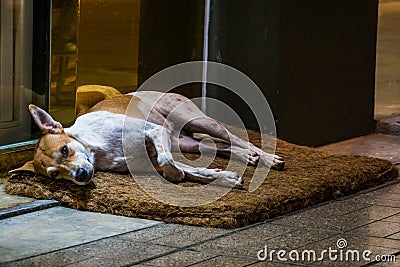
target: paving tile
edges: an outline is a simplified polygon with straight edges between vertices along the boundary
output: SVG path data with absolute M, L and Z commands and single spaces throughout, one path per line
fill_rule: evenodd
M 385 237 L 389 236 L 398 232 L 400 232 L 400 223 L 389 222 L 383 221 L 377 221 L 359 228 L 351 232 L 355 235 L 358 236 L 364 236 Z
M 333 201 L 329 203 L 321 205 L 322 206 L 313 207 L 291 214 L 279 217 L 270 221 L 274 224 L 279 224 L 291 226 L 296 227 L 304 227 L 319 228 L 326 229 L 328 220 L 323 220 L 326 219 L 339 218 L 347 214 L 373 206 L 369 204 L 361 201 L 356 201 L 352 198 L 348 198 L 346 199 Z M 318 222 L 322 223 L 322 225 L 317 225 Z M 337 231 L 337 228 L 332 230 Z
M 342 267 L 353 266 L 351 267 L 365 266 L 368 262 L 367 263 L 363 261 L 364 262 L 353 261 L 349 262 L 345 261 L 346 262 L 340 261 L 335 261 L 325 260 L 323 261 L 319 261 L 311 263 L 308 263 L 307 266 L 312 266 L 331 267 Z
M 184 251 L 179 251 L 175 253 L 169 254 L 165 256 L 148 261 L 141 263 L 142 265 L 159 266 L 186 266 L 191 265 L 208 260 L 209 259 L 217 257 L 214 255 L 203 253 L 187 250 L 182 250 Z
M 305 265 L 289 262 L 279 262 L 273 261 L 275 262 L 262 261 L 260 261 L 255 263 L 247 266 L 252 267 L 259 267 L 263 266 L 270 267 L 279 267 L 296 266 L 303 266 Z
M 0 263 L 32 256 L 88 242 L 99 239 L 160 224 L 160 222 L 96 213 L 79 211 L 71 209 L 58 207 L 48 209 L 0 220 Z M 7 247 L 7 253 L 2 252 Z
M 249 266 L 250 264 L 257 263 L 255 262 L 257 261 L 248 259 L 236 257 L 221 256 L 217 256 L 215 257 L 190 266 L 197 267 L 206 267 L 210 266 L 219 267 L 230 267 L 245 266 Z
M 399 195 L 400 193 L 400 183 L 399 183 L 386 187 L 383 189 L 381 190 L 385 190 L 383 191 L 390 194 Z
M 353 199 L 372 205 L 384 206 L 391 207 L 400 208 L 400 198 L 398 194 L 396 194 L 385 192 L 381 190 L 379 190 L 357 196 Z
M 364 260 L 362 257 L 363 249 L 360 253 L 360 261 L 350 260 L 337 261 L 332 264 L 332 261 L 326 260 L 321 263 L 315 263 L 315 265 L 324 266 L 366 266 L 366 264 L 372 264 L 373 261 L 373 266 L 376 266 L 377 260 L 375 260 L 379 258 L 390 259 L 391 262 L 388 262 L 383 265 L 379 265 L 382 266 L 398 266 L 399 257 L 395 255 L 393 250 L 389 250 L 385 248 L 375 247 L 371 247 L 371 246 L 364 249 L 372 252 L 372 253 L 369 257 L 370 260 Z M 351 248 L 350 250 L 355 250 L 355 248 Z M 344 256 L 345 254 L 347 252 L 344 252 Z
M 375 206 L 371 206 L 366 208 L 355 211 L 345 215 L 343 216 L 353 216 L 357 218 L 362 219 L 369 220 L 367 219 L 374 220 L 381 220 L 400 213 L 400 208 L 390 207 Z
M 370 237 L 366 237 L 360 238 L 362 237 L 353 236 L 353 240 L 358 240 L 357 244 L 364 244 L 376 247 L 379 247 L 391 249 L 396 249 L 400 248 L 400 240 L 398 240 L 391 238 L 384 238 Z
M 400 248 L 400 232 L 393 234 L 389 236 L 388 237 L 388 238 L 397 240 L 399 242 L 397 247 Z
M 171 252 L 172 248 L 149 244 L 132 242 L 116 237 L 112 237 L 104 239 L 54 252 L 28 259 L 3 265 L 6 266 L 113 266 L 130 265 L 142 260 Z
M 319 240 L 332 234 L 322 231 L 314 231 L 306 232 L 288 227 L 270 224 L 266 223 L 253 228 L 226 236 L 201 244 L 192 247 L 193 250 L 205 252 L 213 254 L 235 257 L 244 257 L 257 259 L 257 252 L 264 249 L 265 245 L 269 246 L 274 249 L 278 248 L 281 249 L 296 247 L 301 246 L 303 244 Z
M 367 207 L 372 206 L 368 204 L 361 201 L 357 201 L 356 199 L 352 198 L 343 198 L 326 203 L 319 206 L 309 208 L 301 211 L 296 214 L 303 214 L 307 215 L 311 217 L 330 217 L 334 216 L 347 214 Z
M 390 222 L 400 223 L 400 214 L 398 214 L 400 213 L 396 214 L 392 216 L 388 217 L 382 220 Z
M 86 253 L 93 255 L 92 257 L 83 261 L 75 262 L 67 266 L 115 266 L 130 265 L 147 259 L 148 258 L 159 256 L 173 251 L 172 248 L 145 243 L 130 242 L 119 238 L 109 238 L 104 240 L 103 240 L 86 245 L 82 245 L 78 250 L 86 250 Z
M 360 226 L 365 224 L 368 222 L 358 220 L 353 218 L 350 222 L 346 221 L 345 218 L 339 217 L 333 217 L 329 218 L 323 217 L 319 217 L 311 218 L 306 215 L 301 214 L 272 222 L 273 224 L 289 226 L 290 227 L 295 227 L 304 229 L 304 231 L 320 230 L 330 231 L 333 234 L 342 232 L 346 229 L 352 229 L 356 227 L 354 223 L 357 222 Z
M 278 251 L 281 250 L 289 250 L 298 248 L 308 244 L 314 243 L 328 238 L 334 235 L 328 231 L 318 230 L 299 229 L 289 233 L 275 237 L 269 240 L 266 244 L 271 251 L 273 249 Z M 264 246 L 260 248 L 264 248 Z
M 383 262 L 377 263 L 372 266 L 376 267 L 394 267 L 398 266 L 399 262 L 398 264 L 399 259 L 398 258 L 396 262 Z
M 334 237 L 330 238 L 332 240 L 332 239 L 337 241 L 338 239 L 343 238 L 347 241 L 348 244 L 357 244 L 365 246 L 373 246 L 394 249 L 400 248 L 400 240 L 396 240 L 391 238 L 386 238 L 376 237 L 364 235 L 356 235 L 356 232 L 352 231 L 345 233 L 343 233 Z M 333 242 L 334 241 L 329 241 L 329 242 Z
M 187 226 L 178 224 L 167 223 L 163 223 L 151 228 L 145 229 L 124 234 L 120 236 L 120 238 L 136 242 L 146 242 L 166 236 L 177 233 L 181 231 L 185 228 L 191 226 Z
M 375 190 L 365 193 L 359 195 L 373 198 L 383 198 L 397 200 L 400 198 L 399 193 L 394 193 L 398 191 L 397 187 L 393 187 L 396 186 L 398 186 L 400 184 L 394 184 L 396 185 L 386 186 L 385 187 Z
M 232 232 L 229 230 L 217 228 L 209 228 L 199 227 L 180 225 L 179 226 L 175 225 L 171 225 L 169 226 L 176 230 L 171 234 L 162 236 L 162 237 L 151 240 L 148 242 L 155 244 L 163 245 L 167 246 L 180 247 L 180 248 L 195 244 L 199 242 L 220 236 Z M 165 229 L 169 229 L 166 226 Z
M 319 213 L 307 211 L 303 213 L 303 212 L 275 220 L 271 223 L 303 228 L 327 230 L 338 233 L 351 230 L 370 223 L 374 221 L 384 219 L 400 212 L 400 208 L 376 206 L 369 206 L 356 210 L 349 205 L 349 212 L 343 212 L 342 215 L 338 214 L 327 216 L 318 216 Z M 335 210 L 334 205 L 331 205 L 325 209 L 331 209 Z
M 198 251 L 205 252 L 218 255 L 223 255 L 233 257 L 244 257 L 253 258 L 257 259 L 257 251 L 263 248 L 268 241 L 270 239 L 276 236 L 289 233 L 292 229 L 288 227 L 281 226 L 269 224 L 265 225 L 259 226 L 253 228 L 226 236 L 201 244 L 191 247 L 191 249 Z
M 9 208 L 14 207 L 21 204 L 28 203 L 35 201 L 37 199 L 22 197 L 6 194 L 3 190 L 3 185 L 0 184 L 0 210 L 6 209 Z
M 30 258 L 4 263 L 0 263 L 0 266 L 5 267 L 15 267 L 30 266 L 34 267 L 36 266 L 40 267 L 45 266 L 63 266 L 88 259 L 92 258 L 94 256 L 89 254 L 84 251 L 80 251 L 68 249 L 64 249 L 64 250 L 53 252 L 46 254 L 41 255 Z
M 390 199 L 382 197 L 378 197 L 374 198 L 365 198 L 364 201 L 369 204 L 373 205 L 391 207 L 400 208 L 400 199 Z

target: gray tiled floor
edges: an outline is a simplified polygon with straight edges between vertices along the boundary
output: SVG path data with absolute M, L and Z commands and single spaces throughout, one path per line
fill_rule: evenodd
M 52 253 L 42 255 L 18 263 L 27 266 L 56 259 L 68 259 L 69 266 L 84 266 L 100 264 L 121 265 L 131 265 L 136 263 L 143 266 L 186 266 L 194 264 L 198 266 L 244 266 L 258 262 L 257 253 L 267 245 L 269 249 L 279 250 L 283 249 L 287 251 L 295 249 L 300 251 L 303 249 L 319 251 L 331 247 L 335 249 L 337 240 L 343 238 L 347 241 L 348 249 L 371 250 L 373 256 L 386 254 L 395 254 L 400 252 L 400 240 L 397 235 L 400 231 L 400 224 L 396 222 L 396 218 L 400 215 L 400 211 L 396 208 L 371 205 L 365 206 L 364 198 L 380 193 L 380 190 L 386 191 L 386 187 L 376 191 L 359 194 L 356 198 L 334 201 L 307 210 L 241 229 L 232 230 L 209 229 L 198 227 L 182 226 L 171 224 L 160 224 L 150 228 L 132 232 Z M 347 224 L 349 215 L 360 216 L 362 223 L 347 227 L 342 227 Z M 345 220 L 329 220 L 330 214 L 324 214 L 322 210 L 338 210 L 337 217 L 344 216 Z M 274 262 L 265 262 L 259 263 L 253 266 L 279 266 L 284 264 L 275 258 Z M 328 266 L 350 266 L 346 263 L 325 261 L 317 265 Z M 113 253 L 106 253 L 112 248 L 117 248 L 118 256 Z M 368 262 L 352 262 L 352 266 L 360 266 Z M 316 222 L 310 225 L 298 223 L 299 217 L 304 222 Z M 346 213 L 344 203 L 349 204 L 352 209 Z M 290 262 L 285 264 L 309 264 L 304 262 Z M 328 227 L 333 225 L 343 225 L 340 227 Z M 398 187 L 394 185 L 387 188 Z

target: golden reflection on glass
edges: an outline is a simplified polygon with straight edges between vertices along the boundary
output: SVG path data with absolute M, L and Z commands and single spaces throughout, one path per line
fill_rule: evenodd
M 86 87 L 82 95 L 79 86 L 88 85 L 100 85 L 113 87 L 121 93 L 131 92 L 137 90 L 138 57 L 140 10 L 140 0 L 118 0 L 114 1 L 104 0 L 53 0 L 52 21 L 52 42 L 50 110 L 55 119 L 66 125 L 71 125 L 79 111 L 79 104 L 83 97 L 98 101 L 102 100 L 95 97 L 103 87 Z M 100 92 L 101 95 L 108 92 Z
M 50 98 L 50 113 L 55 119 L 68 126 L 75 120 L 75 97 L 77 85 L 76 86 L 77 54 L 77 32 L 78 10 L 79 6 L 78 0 L 52 0 L 52 22 L 51 55 L 51 75 Z
M 78 86 L 93 84 L 109 86 L 115 88 L 122 93 L 135 91 L 137 87 L 138 55 L 139 37 L 140 5 L 140 0 L 118 0 L 114 1 L 104 0 L 80 0 L 80 12 L 78 32 L 79 48 L 78 73 L 78 78 L 77 82 Z

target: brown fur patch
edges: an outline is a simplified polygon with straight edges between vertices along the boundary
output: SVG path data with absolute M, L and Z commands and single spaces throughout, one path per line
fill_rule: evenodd
M 69 167 L 71 162 L 75 162 L 76 160 L 74 148 L 67 145 L 73 140 L 66 134 L 48 134 L 43 136 L 39 139 L 34 152 L 34 167 L 36 172 L 43 175 L 47 175 L 47 167 L 52 166 L 57 167 L 57 171 L 60 173 L 59 177 L 66 177 L 71 176 Z M 66 145 L 68 146 L 68 158 L 61 158 L 61 148 Z M 55 159 L 54 153 L 59 153 L 60 157 Z
M 138 114 L 142 114 L 141 113 L 136 107 L 140 103 L 140 99 L 137 97 L 130 95 L 120 95 L 122 96 L 118 96 L 108 99 L 104 100 L 98 103 L 91 108 L 89 109 L 88 114 L 89 112 L 102 111 L 106 111 L 118 114 L 125 114 L 126 110 L 128 107 L 130 102 L 133 101 L 132 105 L 129 107 L 136 108 L 136 112 L 138 112 Z

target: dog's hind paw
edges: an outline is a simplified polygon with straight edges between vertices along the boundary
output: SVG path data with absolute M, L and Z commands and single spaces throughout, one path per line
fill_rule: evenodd
M 283 158 L 279 156 L 275 155 L 274 159 L 273 160 L 272 168 L 276 170 L 283 170 L 285 165 L 285 162 Z
M 285 162 L 283 158 L 279 156 L 272 154 L 265 153 L 260 156 L 260 164 L 262 164 L 262 166 L 268 167 L 277 170 L 283 170 L 284 166 L 285 166 Z

